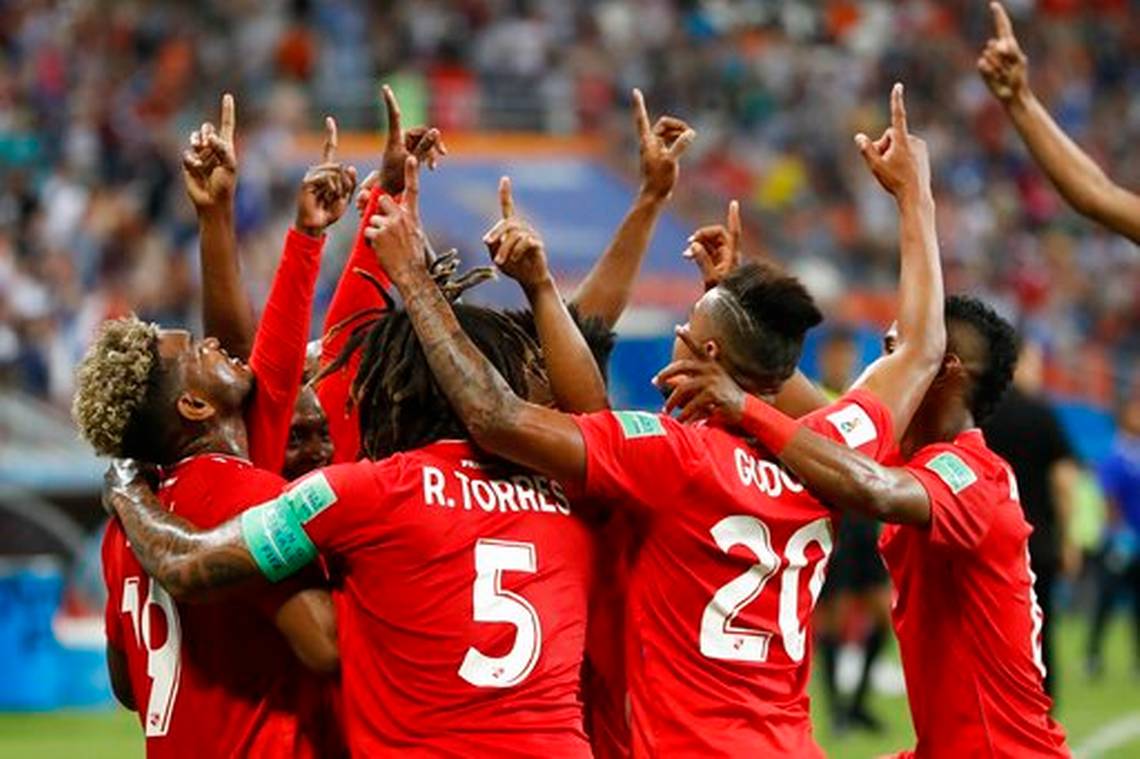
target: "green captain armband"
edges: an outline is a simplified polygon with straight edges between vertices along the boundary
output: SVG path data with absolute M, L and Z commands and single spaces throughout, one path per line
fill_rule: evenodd
M 303 528 L 301 519 L 296 514 L 292 500 L 286 495 L 247 510 L 241 516 L 241 528 L 244 540 L 255 562 L 263 574 L 272 582 L 277 582 L 294 573 L 311 562 L 317 556 L 317 550 Z

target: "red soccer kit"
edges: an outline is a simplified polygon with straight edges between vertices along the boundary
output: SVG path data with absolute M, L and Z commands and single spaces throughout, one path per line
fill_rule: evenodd
M 499 469 L 463 441 L 444 441 L 387 459 L 331 466 L 301 480 L 272 505 L 304 509 L 303 530 L 317 550 L 343 568 L 343 596 L 338 606 L 338 628 L 348 739 L 353 755 L 417 757 L 589 757 L 579 692 L 591 564 L 590 539 L 586 527 L 572 516 L 562 486 L 546 477 Z M 243 517 L 244 534 L 272 552 L 283 542 L 271 529 L 275 516 L 263 522 L 252 514 Z
M 767 453 L 723 429 L 702 425 L 683 425 L 668 417 L 638 412 L 606 412 L 577 417 L 587 449 L 586 497 L 633 512 L 640 518 L 641 540 L 631 571 L 628 595 L 626 650 L 633 756 L 823 756 L 813 738 L 809 713 L 810 615 L 821 588 L 832 543 L 831 514 Z M 815 431 L 880 459 L 893 447 L 889 413 L 871 394 L 856 391 L 802 421 Z
M 108 591 L 105 621 L 109 644 L 125 653 L 133 692 L 146 738 L 147 756 L 196 758 L 233 756 L 284 757 L 313 755 L 308 739 L 301 735 L 297 714 L 298 689 L 305 675 L 271 617 L 293 591 L 286 585 L 231 600 L 193 604 L 178 603 L 145 574 L 135 558 L 117 520 L 110 521 L 102 547 L 104 577 Z M 222 455 L 203 455 L 189 458 L 167 471 L 158 495 L 165 507 L 203 528 L 218 525 L 252 505 L 277 496 L 285 483 L 279 476 L 257 469 L 244 460 Z
M 981 430 L 966 430 L 951 443 L 934 444 L 923 449 L 905 466 L 925 487 L 932 507 L 930 527 L 887 525 L 879 542 L 894 585 L 893 621 L 901 653 L 911 713 L 917 737 L 916 757 L 1021 757 L 1069 756 L 1062 728 L 1049 716 L 1051 701 L 1044 691 L 1040 636 L 1043 616 L 1036 600 L 1029 564 L 1028 539 L 1032 529 L 1024 517 L 1011 467 L 986 446 Z

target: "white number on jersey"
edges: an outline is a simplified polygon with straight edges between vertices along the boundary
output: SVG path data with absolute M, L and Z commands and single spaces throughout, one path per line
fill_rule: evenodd
M 145 721 L 145 734 L 147 738 L 165 736 L 168 732 L 180 681 L 181 667 L 180 657 L 181 639 L 180 622 L 174 602 L 162 586 L 149 577 L 141 578 L 146 584 L 146 601 L 140 606 L 139 577 L 125 578 L 122 596 L 121 611 L 130 616 L 137 644 L 145 649 L 147 656 L 147 675 L 152 680 Z M 166 623 L 166 638 L 162 645 L 156 648 L 152 644 L 155 636 L 152 626 L 153 608 L 161 610 Z
M 757 517 L 737 515 L 723 518 L 710 531 L 719 548 L 726 553 L 739 544 L 757 556 L 757 563 L 718 590 L 706 607 L 702 618 L 699 642 L 701 654 L 709 658 L 749 662 L 766 662 L 772 632 L 751 629 L 735 624 L 736 618 L 745 607 L 757 599 L 780 566 L 782 560 L 772 547 L 769 528 Z M 822 554 L 810 577 L 808 585 L 812 609 L 822 588 L 827 561 L 832 549 L 832 540 L 827 518 L 821 518 L 802 527 L 792 535 L 784 549 L 788 564 L 781 575 L 778 622 L 785 651 L 793 661 L 800 662 L 805 654 L 806 632 L 800 625 L 798 604 L 801 570 L 808 565 L 806 549 L 813 542 L 820 546 Z
M 502 572 L 509 571 L 534 573 L 537 568 L 535 547 L 531 543 L 486 539 L 480 539 L 475 546 L 475 562 L 476 576 L 473 588 L 473 615 L 476 622 L 504 622 L 516 626 L 516 637 L 511 650 L 503 657 L 489 657 L 474 647 L 469 648 L 459 669 L 459 676 L 476 687 L 504 688 L 516 685 L 528 676 L 536 664 L 541 650 L 541 628 L 537 612 L 527 600 L 512 592 L 502 588 Z

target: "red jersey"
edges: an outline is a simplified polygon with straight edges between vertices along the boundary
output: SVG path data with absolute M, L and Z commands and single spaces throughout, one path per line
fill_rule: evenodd
M 587 449 L 586 496 L 636 513 L 643 535 L 631 570 L 627 614 L 627 665 L 633 756 L 823 756 L 812 736 L 807 689 L 810 663 L 810 614 L 822 586 L 833 537 L 830 513 L 767 452 L 722 429 L 703 425 L 683 425 L 668 417 L 638 412 L 605 412 L 577 418 Z M 893 448 L 889 412 L 868 393 L 856 392 L 804 419 L 808 428 L 879 458 Z
M 931 445 L 921 450 L 905 467 L 926 488 L 931 506 L 930 527 L 886 525 L 880 538 L 880 549 L 894 582 L 893 622 L 900 648 L 919 757 L 1009 756 L 1069 756 L 1062 728 L 1049 716 L 1051 701 L 1044 691 L 1041 646 L 1042 613 L 1037 603 L 1029 564 L 1028 541 L 1032 528 L 1025 520 L 1011 467 L 987 447 L 981 430 L 964 431 L 954 442 Z
M 284 585 L 243 598 L 212 603 L 178 604 L 141 569 L 117 520 L 109 522 L 102 548 L 104 577 L 108 591 L 105 621 L 109 645 L 125 652 L 133 694 L 146 738 L 147 757 L 312 756 L 308 739 L 300 734 L 297 712 L 298 687 L 304 676 L 288 645 L 272 622 L 274 613 L 292 591 Z M 186 459 L 169 471 L 157 495 L 167 508 L 203 528 L 214 527 L 255 504 L 277 496 L 285 483 L 279 476 L 257 469 L 244 460 L 222 455 L 203 455 Z
M 338 628 L 348 740 L 354 756 L 589 757 L 579 692 L 590 578 L 590 540 L 585 526 L 572 516 L 563 488 L 546 477 L 496 468 L 464 441 L 444 441 L 387 459 L 332 466 L 305 477 L 288 492 L 308 506 L 304 530 L 320 553 L 343 568 L 343 595 L 338 604 Z

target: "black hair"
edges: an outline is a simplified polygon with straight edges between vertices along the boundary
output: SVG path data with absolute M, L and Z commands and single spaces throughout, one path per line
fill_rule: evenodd
M 146 380 L 146 389 L 142 400 L 133 411 L 123 433 L 120 456 L 152 462 L 158 464 L 168 464 L 177 454 L 173 447 L 176 436 L 174 428 L 178 421 L 174 412 L 177 394 L 176 371 L 172 361 L 162 359 L 159 353 L 157 337 L 147 346 L 151 356 L 150 368 Z
M 375 461 L 402 451 L 413 450 L 443 439 L 468 437 L 468 433 L 436 381 L 407 311 L 396 308 L 378 281 L 359 270 L 380 291 L 386 306 L 361 312 L 333 328 L 333 333 L 358 321 L 340 355 L 315 378 L 315 383 L 347 365 L 353 354 L 360 351 L 360 363 L 351 387 L 350 402 L 358 408 L 362 455 Z M 542 375 L 538 344 L 506 313 L 489 308 L 453 303 L 453 310 L 461 328 L 519 396 L 528 396 L 528 378 Z M 459 261 L 453 251 L 434 261 L 430 271 L 448 300 L 454 300 L 466 290 L 494 275 L 486 266 L 453 279 Z
M 1018 337 L 1012 325 L 981 300 L 967 295 L 952 295 L 947 298 L 944 313 L 947 327 L 948 351 L 956 354 L 964 361 L 981 367 L 980 371 L 973 374 L 973 382 L 968 392 L 967 403 L 976 424 L 983 424 L 995 410 L 1011 383 L 1020 348 Z M 966 345 L 960 330 L 964 325 L 980 342 L 976 349 L 982 355 L 961 355 L 970 352 L 972 346 Z
M 806 332 L 821 322 L 823 317 L 807 290 L 800 281 L 771 264 L 763 262 L 750 262 L 736 268 L 715 288 L 723 294 L 715 306 L 716 321 L 723 331 L 725 360 L 734 371 L 759 387 L 773 389 L 792 375 L 800 358 Z
M 604 383 L 608 384 L 608 363 L 616 342 L 616 334 L 599 316 L 582 316 L 576 303 L 567 303 L 567 310 L 582 336 L 593 357 Z M 533 312 L 529 310 L 509 310 L 505 313 L 516 322 L 537 344 L 539 340 Z

